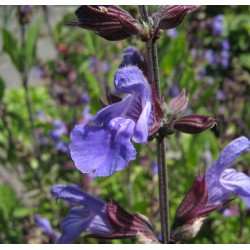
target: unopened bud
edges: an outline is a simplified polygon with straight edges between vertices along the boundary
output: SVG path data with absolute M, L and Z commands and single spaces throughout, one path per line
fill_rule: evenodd
M 152 231 L 152 229 L 151 225 L 146 217 L 136 213 L 132 214 L 126 212 L 120 205 L 113 201 L 107 203 L 107 209 L 108 215 L 110 222 L 112 225 L 116 230 L 112 233 L 108 235 L 107 234 L 107 238 L 113 239 L 116 238 L 137 238 L 148 243 L 156 242 L 157 240 L 156 236 L 155 235 Z
M 158 7 L 158 11 L 153 15 L 154 23 L 155 21 L 155 26 L 157 30 L 162 29 L 169 29 L 174 28 L 182 23 L 182 22 L 186 15 L 198 9 L 199 7 L 200 6 L 188 5 L 164 5 Z
M 126 39 L 132 35 L 136 35 L 141 36 L 144 32 L 142 25 L 132 17 L 129 13 L 122 9 L 118 7 L 113 5 L 101 6 L 90 5 L 86 5 L 78 8 L 75 13 L 78 19 L 78 22 L 70 22 L 66 25 L 73 26 L 77 26 L 85 29 L 92 30 L 100 36 L 108 40 L 112 41 L 116 41 Z
M 31 18 L 32 12 L 31 6 L 27 5 L 25 6 L 19 6 L 18 9 L 18 17 L 20 24 L 24 25 L 25 24 L 29 23 Z
M 217 123 L 212 117 L 203 115 L 187 115 L 176 120 L 174 124 L 174 128 L 182 132 L 190 134 L 196 134 L 208 129 L 215 128 L 217 128 Z

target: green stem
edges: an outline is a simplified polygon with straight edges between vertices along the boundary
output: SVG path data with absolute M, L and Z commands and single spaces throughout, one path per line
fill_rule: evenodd
M 41 187 L 41 173 L 40 171 L 42 164 L 41 154 L 40 151 L 36 135 L 35 130 L 34 120 L 32 108 L 32 104 L 29 92 L 28 77 L 29 73 L 27 67 L 27 65 L 24 61 L 24 67 L 21 73 L 22 80 L 22 84 L 25 92 L 25 101 L 28 113 L 29 121 L 32 135 L 33 143 L 33 147 L 35 156 L 38 162 L 38 170 L 34 170 L 34 176 L 40 187 Z M 21 45 L 24 52 L 25 50 L 25 25 L 20 23 L 21 35 Z
M 159 190 L 159 198 L 160 214 L 161 220 L 162 242 L 164 244 L 168 244 L 170 236 L 169 223 L 169 206 L 168 185 L 168 181 L 167 170 L 165 150 L 165 139 L 159 136 L 157 139 L 157 156 L 158 168 Z M 161 102 L 160 82 L 159 73 L 157 48 L 157 46 L 151 39 L 147 43 L 147 52 L 148 60 L 150 75 L 150 84 L 154 84 L 158 99 L 160 104 Z M 138 7 L 143 21 L 146 22 L 148 21 L 148 16 L 146 6 L 142 5 Z

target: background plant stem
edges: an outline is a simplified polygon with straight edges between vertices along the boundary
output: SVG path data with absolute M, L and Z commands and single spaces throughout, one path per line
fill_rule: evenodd
M 28 79 L 28 72 L 26 63 L 24 63 L 23 69 L 21 73 L 22 80 L 22 84 L 25 92 L 25 101 L 28 113 L 29 120 L 32 136 L 34 153 L 38 163 L 38 167 L 37 170 L 34 170 L 36 180 L 40 187 L 41 187 L 40 183 L 41 179 L 40 169 L 42 165 L 42 163 L 41 156 L 37 139 L 35 131 L 34 119 L 32 109 L 32 105 L 30 96 L 29 92 Z M 25 50 L 25 25 L 21 24 L 20 23 L 21 35 L 21 45 L 24 52 Z
M 162 243 L 165 244 L 169 242 L 170 235 L 169 224 L 169 205 L 168 186 L 168 182 L 167 169 L 165 151 L 165 139 L 161 137 L 157 137 L 157 156 L 158 170 L 159 192 L 159 201 L 160 211 L 161 223 L 162 239 Z M 152 42 L 150 39 L 147 43 L 147 51 L 148 61 L 150 73 L 150 84 L 154 84 L 159 102 L 160 104 L 161 102 L 160 82 L 159 75 L 158 60 L 157 47 L 156 43 Z M 146 6 L 142 5 L 138 7 L 143 21 L 146 22 L 148 21 L 148 14 Z

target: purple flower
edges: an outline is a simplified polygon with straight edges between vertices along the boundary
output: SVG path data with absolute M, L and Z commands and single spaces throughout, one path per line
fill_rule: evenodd
M 90 98 L 88 94 L 86 93 L 85 93 L 81 95 L 80 98 L 80 103 L 82 104 L 86 104 L 90 102 Z
M 230 44 L 228 40 L 226 39 L 224 39 L 221 44 L 222 46 L 222 50 L 226 50 L 226 51 L 230 50 Z
M 44 70 L 40 67 L 36 67 L 33 72 L 35 78 L 41 79 L 44 75 Z
M 151 168 L 152 173 L 153 175 L 157 175 L 158 173 L 158 165 L 156 160 L 154 161 L 153 162 Z
M 84 108 L 84 109 L 82 113 L 81 119 L 81 123 L 86 123 L 90 121 L 92 121 L 90 120 L 94 117 L 93 116 L 90 112 L 90 106 L 88 105 L 87 104 Z
M 213 35 L 218 36 L 220 36 L 223 31 L 223 25 L 224 15 L 218 15 L 212 19 L 212 31 Z
M 229 65 L 230 54 L 229 53 L 227 50 L 222 50 L 220 54 L 220 62 L 223 69 L 227 69 Z
M 195 237 L 199 230 L 205 219 L 210 213 L 223 207 L 230 201 L 230 197 L 234 195 L 240 196 L 246 203 L 249 208 L 250 206 L 250 177 L 233 169 L 227 169 L 241 154 L 250 149 L 250 140 L 243 136 L 233 141 L 223 150 L 218 158 L 210 168 L 206 172 L 204 176 L 198 174 L 191 188 L 178 208 L 175 217 L 171 232 L 171 236 L 173 243 L 182 239 L 189 239 Z
M 220 212 L 224 217 L 239 216 L 239 211 L 238 207 L 237 207 L 233 205 L 232 206 L 224 208 L 222 208 Z
M 67 129 L 65 125 L 62 121 L 56 120 L 54 121 L 53 122 L 53 126 L 54 128 L 49 133 L 53 141 L 58 141 L 62 136 L 67 134 Z
M 49 133 L 51 138 L 55 144 L 55 148 L 60 151 L 64 153 L 68 152 L 68 147 L 67 143 L 61 140 L 61 139 L 63 136 L 68 134 L 68 132 L 67 128 L 63 122 L 58 120 L 54 120 L 53 123 L 54 128 Z
M 217 64 L 217 60 L 214 52 L 210 49 L 208 49 L 207 51 L 206 49 L 205 56 L 205 57 L 208 62 L 208 64 L 215 65 Z
M 37 118 L 42 120 L 43 118 L 44 120 L 45 114 L 43 110 L 38 110 L 36 114 L 36 116 Z
M 39 136 L 38 134 L 38 139 L 41 144 L 48 144 L 49 141 L 48 138 L 47 138 L 40 134 Z
M 130 140 L 132 138 L 135 143 L 147 143 L 149 130 L 154 121 L 152 98 L 151 88 L 146 79 L 138 68 L 133 66 L 129 66 L 118 70 L 115 75 L 114 80 L 115 89 L 127 95 L 120 101 L 106 107 L 99 111 L 88 124 L 76 125 L 71 134 L 71 141 L 69 146 L 72 158 L 77 169 L 83 173 L 87 173 L 94 170 L 96 176 L 108 176 L 117 171 L 123 170 L 131 160 L 135 160 L 136 152 Z
M 178 33 L 176 29 L 175 28 L 167 30 L 168 35 L 170 38 L 174 38 L 178 36 Z
M 123 53 L 123 57 L 122 62 L 119 66 L 119 68 L 120 68 L 131 65 L 136 66 L 138 62 L 139 61 L 143 61 L 143 59 L 141 55 L 137 49 L 133 47 L 129 47 L 125 49 L 124 49 Z
M 62 236 L 58 239 L 57 243 L 72 243 L 84 232 L 88 233 L 87 237 L 112 239 L 123 238 L 137 238 L 142 241 L 148 240 L 155 243 L 159 243 L 152 231 L 151 225 L 149 221 L 146 217 L 136 213 L 131 214 L 127 212 L 116 203 L 117 202 L 111 201 L 106 203 L 81 191 L 76 185 L 56 185 L 51 188 L 51 193 L 56 197 L 72 203 L 79 204 L 80 206 L 71 208 L 69 215 L 61 221 L 62 232 Z
M 250 148 L 250 142 L 248 138 L 244 137 L 240 137 L 230 143 L 221 153 L 217 160 L 206 172 L 206 182 L 208 190 L 208 200 L 207 205 L 212 205 L 223 204 L 229 197 L 233 195 L 237 195 L 244 199 L 248 200 L 250 197 L 250 177 L 249 177 L 243 173 L 241 173 L 234 169 L 227 169 L 239 156 Z
M 62 232 L 62 236 L 59 238 L 57 243 L 71 243 L 75 241 L 80 236 L 82 232 L 86 232 L 100 236 L 111 233 L 115 230 L 110 223 L 107 214 L 107 208 L 106 203 L 81 191 L 81 189 L 74 185 L 56 185 L 51 188 L 51 193 L 58 198 L 62 199 L 69 202 L 82 205 L 78 207 L 73 207 L 70 211 L 69 215 L 61 221 Z
M 147 60 L 145 60 L 145 59 L 136 48 L 131 46 L 123 50 L 123 58 L 121 63 L 118 68 L 122 68 L 128 66 L 137 66 L 143 73 L 146 78 L 149 78 L 149 72 Z
M 41 217 L 39 214 L 35 214 L 34 216 L 35 222 L 38 228 L 39 227 L 42 231 L 43 233 L 47 235 L 51 238 L 53 242 L 56 242 L 60 236 L 58 232 L 54 230 L 51 226 L 50 221 L 46 218 Z
M 225 95 L 223 91 L 219 90 L 218 90 L 216 94 L 216 99 L 219 100 L 224 100 L 225 99 Z
M 98 60 L 98 58 L 94 56 L 91 56 L 89 60 L 89 69 L 92 73 L 93 72 L 96 70 L 100 70 L 104 72 L 106 72 L 110 70 L 110 66 L 107 62 L 106 60 Z
M 175 84 L 174 84 L 170 87 L 166 88 L 165 92 L 166 96 L 173 97 L 175 97 L 179 95 L 180 91 L 179 87 Z
M 55 148 L 59 151 L 64 152 L 62 153 L 67 153 L 68 151 L 68 147 L 67 143 L 66 143 L 62 141 L 59 141 L 55 143 Z

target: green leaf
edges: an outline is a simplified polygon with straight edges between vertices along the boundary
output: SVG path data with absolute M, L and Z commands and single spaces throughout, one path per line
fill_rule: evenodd
M 84 77 L 86 80 L 90 96 L 91 99 L 93 104 L 92 103 L 92 108 L 94 108 L 95 109 L 91 111 L 96 111 L 100 108 L 99 101 L 99 97 L 101 93 L 99 83 L 96 77 L 90 72 L 89 71 L 87 67 L 89 66 L 85 63 L 82 63 L 82 64 L 79 69 L 79 71 L 83 73 Z
M 13 215 L 14 217 L 19 219 L 20 218 L 21 218 L 25 217 L 29 215 L 29 210 L 28 208 L 24 206 L 20 206 L 19 208 L 18 206 L 16 210 L 15 208 Z
M 40 26 L 40 22 L 38 22 L 29 28 L 29 29 L 25 38 L 25 51 L 24 51 L 27 65 L 30 69 L 34 64 L 36 59 L 36 52 L 37 42 L 39 34 Z
M 245 54 L 247 53 L 243 54 L 242 53 L 239 57 L 239 60 L 242 65 L 243 66 L 249 69 L 250 69 L 250 53 Z
M 12 119 L 12 122 L 17 124 L 18 127 L 24 128 L 25 124 L 24 125 L 24 121 L 21 115 L 24 114 L 22 113 L 23 114 L 13 112 L 14 111 L 10 111 L 6 114 Z
M 5 185 L 0 185 L 0 211 L 2 212 L 3 216 L 4 219 L 6 220 L 10 219 L 11 215 L 13 212 L 18 202 L 17 198 L 14 191 L 13 190 L 10 186 L 3 184 Z
M 4 28 L 2 29 L 3 45 L 3 49 L 10 57 L 12 61 L 12 62 L 19 72 L 22 72 L 24 68 L 24 65 L 22 61 L 22 51 L 20 47 L 20 45 L 17 40 L 11 33 L 11 32 Z
M 98 38 L 94 38 L 92 34 L 93 33 L 89 31 L 85 31 L 85 37 L 84 42 L 86 43 L 86 47 L 88 48 L 90 54 L 95 55 L 96 53 L 95 51 L 94 40 Z
M 5 84 L 4 81 L 0 75 L 0 101 L 1 101 L 4 95 Z

